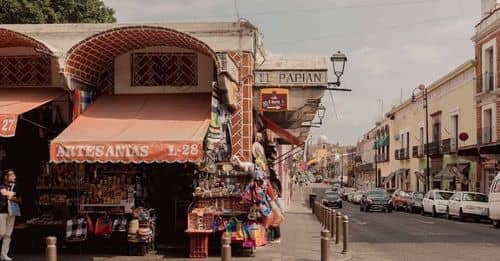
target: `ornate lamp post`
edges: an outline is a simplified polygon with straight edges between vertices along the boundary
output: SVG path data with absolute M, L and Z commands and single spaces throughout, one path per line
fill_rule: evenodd
M 423 100 L 423 107 L 425 110 L 425 133 L 426 139 L 425 143 L 426 167 L 426 177 L 425 188 L 425 192 L 429 191 L 431 189 L 430 176 L 430 166 L 429 145 L 428 120 L 428 100 L 427 89 L 425 85 L 421 84 L 418 87 L 413 90 L 412 95 L 412 102 L 417 102 L 415 92 L 418 90 L 422 92 Z
M 338 87 L 331 87 L 327 88 L 327 90 L 340 91 L 351 91 L 351 89 L 339 88 L 338 88 L 341 84 L 340 77 L 344 74 L 345 66 L 347 59 L 346 55 L 342 53 L 338 51 L 332 55 L 330 59 L 332 63 L 333 68 L 333 72 L 336 77 L 337 78 L 335 82 L 330 82 L 327 84 L 336 86 Z

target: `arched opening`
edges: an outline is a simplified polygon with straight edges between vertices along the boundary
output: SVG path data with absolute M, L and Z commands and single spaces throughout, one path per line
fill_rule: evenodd
M 168 47 L 173 48 L 175 55 L 158 55 L 155 57 L 130 57 L 131 60 L 140 58 L 143 61 L 150 62 L 150 65 L 141 67 L 142 75 L 151 74 L 155 74 L 154 67 L 161 67 L 161 64 L 167 63 L 173 66 L 164 69 L 179 72 L 182 77 L 186 77 L 187 72 L 193 68 L 193 60 L 184 53 L 175 52 L 176 48 L 180 50 L 188 50 L 192 53 L 196 53 L 208 58 L 215 69 L 214 74 L 220 71 L 219 64 L 216 54 L 210 47 L 201 41 L 187 34 L 163 27 L 151 26 L 129 26 L 116 28 L 96 34 L 82 41 L 69 50 L 66 58 L 64 71 L 65 75 L 92 87 L 103 88 L 107 87 L 110 81 L 114 82 L 114 78 L 110 78 L 114 73 L 113 64 L 116 58 L 120 56 L 136 50 L 142 50 L 153 47 Z M 138 83 L 131 79 L 131 85 Z M 156 53 L 163 53 L 162 49 Z M 149 86 L 148 81 L 143 82 Z M 136 64 L 131 63 L 131 68 Z M 168 86 L 169 81 L 165 82 Z

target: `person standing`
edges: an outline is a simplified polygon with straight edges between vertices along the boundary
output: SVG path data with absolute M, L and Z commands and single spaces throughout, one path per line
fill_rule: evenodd
M 11 234 L 12 234 L 15 222 L 15 216 L 9 214 L 9 210 L 8 203 L 9 200 L 18 204 L 22 203 L 21 202 L 21 198 L 16 193 L 16 189 L 15 185 L 16 177 L 14 170 L 7 170 L 3 177 L 3 184 L 0 184 L 0 238 L 2 239 L 2 243 L 0 255 L 0 260 L 13 260 L 8 255 L 11 239 Z

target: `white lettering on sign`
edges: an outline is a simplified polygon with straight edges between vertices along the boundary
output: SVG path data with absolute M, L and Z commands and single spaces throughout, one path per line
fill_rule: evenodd
M 5 132 L 9 132 L 12 131 L 13 128 L 15 123 L 15 119 L 8 118 L 4 118 L 6 119 L 3 119 L 0 127 L 1 131 Z
M 327 70 L 318 70 L 314 71 L 260 71 L 256 72 L 255 86 L 278 86 L 309 85 L 315 86 L 320 85 L 327 85 Z
M 144 158 L 149 156 L 149 146 L 131 145 L 118 144 L 116 145 L 105 146 L 103 145 L 75 145 L 57 146 L 56 157 L 140 157 Z

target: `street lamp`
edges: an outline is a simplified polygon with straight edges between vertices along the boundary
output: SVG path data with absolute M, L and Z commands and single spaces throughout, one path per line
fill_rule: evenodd
M 319 122 L 313 122 L 305 123 L 305 122 L 301 124 L 301 127 L 315 128 L 319 128 L 323 123 L 323 120 L 325 116 L 326 110 L 326 108 L 321 104 L 320 104 L 317 109 L 317 115 L 319 119 Z
M 333 68 L 333 72 L 337 79 L 335 82 L 330 82 L 327 84 L 336 86 L 338 87 L 327 88 L 327 90 L 346 91 L 351 91 L 351 89 L 348 89 L 338 88 L 341 84 L 340 78 L 344 73 L 345 65 L 347 61 L 347 56 L 339 51 L 338 51 L 332 55 L 330 59 L 332 63 Z
M 425 85 L 421 84 L 418 87 L 413 90 L 411 99 L 412 103 L 417 101 L 415 93 L 418 90 L 422 92 L 423 100 L 423 107 L 425 110 L 425 130 L 426 140 L 425 144 L 426 164 L 426 180 L 424 188 L 425 192 L 429 191 L 431 187 L 430 180 L 430 168 L 429 143 L 428 122 L 428 100 L 427 89 Z

